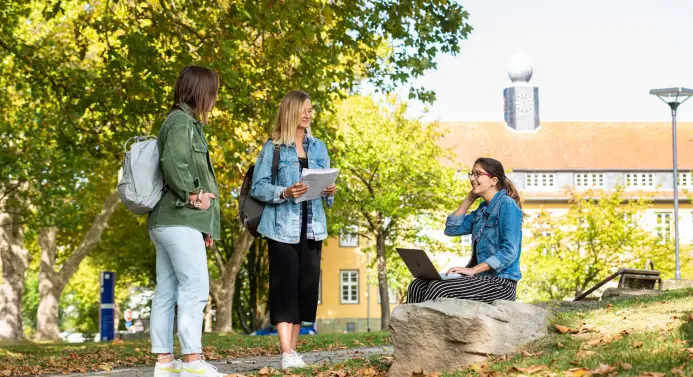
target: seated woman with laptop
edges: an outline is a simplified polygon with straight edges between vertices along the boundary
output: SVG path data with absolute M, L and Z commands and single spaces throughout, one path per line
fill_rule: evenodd
M 472 258 L 466 267 L 452 267 L 444 275 L 457 274 L 462 276 L 454 279 L 415 279 L 408 287 L 408 303 L 417 303 L 442 297 L 475 300 L 490 303 L 496 300 L 516 300 L 516 283 L 521 279 L 520 264 L 523 214 L 518 192 L 510 180 L 506 177 L 504 168 L 499 161 L 489 158 L 480 158 L 475 161 L 472 171 L 468 173 L 472 189 L 455 212 L 447 218 L 445 232 L 448 236 L 472 235 Z M 468 214 L 468 210 L 480 196 L 484 200 L 477 209 Z

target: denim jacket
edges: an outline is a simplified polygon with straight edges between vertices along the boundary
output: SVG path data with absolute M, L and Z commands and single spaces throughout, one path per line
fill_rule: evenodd
M 477 263 L 486 262 L 492 269 L 479 275 L 490 275 L 517 281 L 521 280 L 520 262 L 522 238 L 522 227 L 523 213 L 514 200 L 506 194 L 506 190 L 500 190 L 492 199 L 490 203 L 483 202 L 477 209 L 466 215 L 456 216 L 452 213 L 446 220 L 445 234 L 449 236 L 465 235 L 472 234 L 474 252 Z
M 279 196 L 284 189 L 300 181 L 300 165 L 295 145 L 281 145 L 276 186 L 271 183 L 271 168 L 274 152 L 274 143 L 270 140 L 265 143 L 257 161 L 254 170 L 251 191 L 251 196 L 266 203 L 258 228 L 258 232 L 268 238 L 280 242 L 297 245 L 300 241 L 300 203 L 296 203 L 293 199 L 283 199 Z M 308 160 L 308 168 L 330 168 L 330 161 L 325 144 L 318 139 L 307 135 L 308 145 L 306 152 Z M 315 241 L 327 239 L 327 226 L 322 196 L 311 201 L 312 217 L 312 226 Z M 328 207 L 332 204 L 333 197 L 325 197 Z

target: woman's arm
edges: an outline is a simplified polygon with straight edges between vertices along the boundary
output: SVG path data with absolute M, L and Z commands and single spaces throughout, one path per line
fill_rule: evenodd
M 467 235 L 472 233 L 473 223 L 475 216 L 475 211 L 467 215 L 468 210 L 473 204 L 477 197 L 471 191 L 462 202 L 457 210 L 446 219 L 446 224 L 444 232 L 445 235 L 450 236 Z
M 285 187 L 274 185 L 272 183 L 272 166 L 273 156 L 275 152 L 273 142 L 269 140 L 264 146 L 256 162 L 253 175 L 251 190 L 251 196 L 263 202 L 276 204 L 281 203 L 287 200 L 282 193 Z
M 175 193 L 178 198 L 176 205 L 180 207 L 187 205 L 191 194 L 200 193 L 200 187 L 199 177 L 195 177 L 191 174 L 190 169 L 192 150 L 192 139 L 191 135 L 194 125 L 188 124 L 178 124 L 167 127 L 164 143 L 160 158 L 161 167 L 165 178 L 166 185 Z

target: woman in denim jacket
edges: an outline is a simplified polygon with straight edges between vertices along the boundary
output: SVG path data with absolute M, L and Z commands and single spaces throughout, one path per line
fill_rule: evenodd
M 445 274 L 460 274 L 459 278 L 431 281 L 416 279 L 410 284 L 408 294 L 408 303 L 416 303 L 443 297 L 475 300 L 490 303 L 496 300 L 516 300 L 516 283 L 521 279 L 520 264 L 523 213 L 518 192 L 510 180 L 506 177 L 504 168 L 499 161 L 489 158 L 480 158 L 475 161 L 472 171 L 468 172 L 472 188 L 457 210 L 447 218 L 445 232 L 449 236 L 456 236 L 472 234 L 472 258 L 466 267 L 452 267 Z M 468 210 L 479 196 L 484 200 L 477 209 L 468 214 Z
M 327 228 L 323 200 L 330 208 L 336 191 L 335 185 L 327 187 L 322 196 L 310 201 L 296 203 L 295 199 L 306 193 L 309 187 L 300 183 L 302 169 L 330 168 L 330 161 L 325 144 L 311 135 L 310 128 L 313 112 L 309 96 L 301 91 L 291 91 L 281 101 L 270 140 L 264 145 L 256 163 L 251 191 L 253 197 L 266 203 L 257 231 L 268 239 L 270 278 L 269 302 L 271 324 L 276 325 L 283 354 L 281 363 L 282 369 L 306 366 L 301 357 L 295 352 L 302 322 L 315 322 L 318 294 L 322 240 L 327 239 Z M 271 169 L 274 153 L 280 153 L 277 180 L 272 182 Z

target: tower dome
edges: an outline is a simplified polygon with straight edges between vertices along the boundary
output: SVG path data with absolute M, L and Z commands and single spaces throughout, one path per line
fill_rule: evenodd
M 517 52 L 511 56 L 508 62 L 508 75 L 513 83 L 528 83 L 532 76 L 533 72 L 533 68 L 531 59 L 525 54 L 521 52 Z

